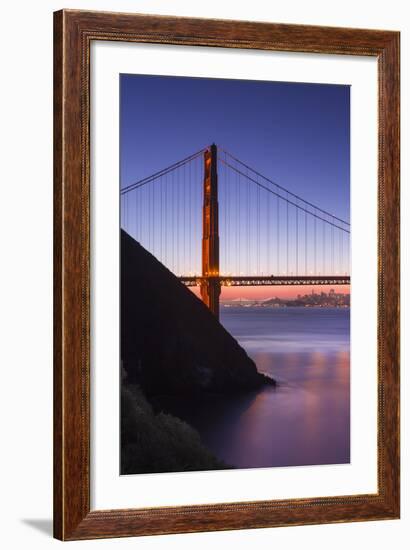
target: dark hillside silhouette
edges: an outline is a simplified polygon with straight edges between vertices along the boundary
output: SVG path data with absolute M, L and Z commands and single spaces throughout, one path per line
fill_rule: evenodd
M 121 359 L 129 384 L 139 384 L 147 396 L 185 394 L 193 395 L 197 392 L 229 393 L 254 390 L 265 384 L 274 384 L 273 380 L 258 372 L 254 363 L 234 338 L 228 333 L 204 304 L 149 252 L 122 230 L 121 235 Z

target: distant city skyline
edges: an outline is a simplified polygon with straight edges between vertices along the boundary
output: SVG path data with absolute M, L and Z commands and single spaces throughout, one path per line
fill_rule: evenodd
M 258 303 L 262 304 L 268 302 L 269 304 L 273 300 L 293 301 L 298 299 L 308 301 L 316 300 L 317 302 L 326 301 L 326 298 L 343 297 L 343 300 L 350 298 L 350 292 L 344 292 L 338 288 L 329 287 L 326 291 L 316 291 L 312 286 L 312 290 L 308 292 L 304 287 L 296 296 L 288 297 L 280 297 L 276 295 L 272 297 L 259 299 L 257 298 L 247 298 L 242 295 L 232 298 L 226 298 L 221 301 L 221 303 L 235 303 L 239 302 Z
M 350 286 L 346 285 L 342 285 L 335 287 L 317 285 L 311 286 L 306 285 L 296 286 L 274 286 L 232 287 L 222 287 L 221 294 L 221 301 L 224 301 L 241 298 L 251 300 L 265 300 L 277 297 L 281 299 L 293 299 L 299 294 L 304 294 L 311 293 L 313 289 L 315 293 L 323 292 L 328 293 L 332 287 L 337 293 L 350 294 Z M 190 287 L 191 290 L 199 297 L 199 287 Z

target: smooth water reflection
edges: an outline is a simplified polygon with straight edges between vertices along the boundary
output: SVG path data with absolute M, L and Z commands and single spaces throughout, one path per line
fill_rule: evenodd
M 288 308 L 284 309 L 252 308 L 221 308 L 221 322 L 240 343 L 254 360 L 260 370 L 274 377 L 279 383 L 277 388 L 268 387 L 254 394 L 228 399 L 214 398 L 206 403 L 190 404 L 188 408 L 178 412 L 197 428 L 208 447 L 219 457 L 237 468 L 349 463 L 350 456 L 350 310 L 344 309 Z

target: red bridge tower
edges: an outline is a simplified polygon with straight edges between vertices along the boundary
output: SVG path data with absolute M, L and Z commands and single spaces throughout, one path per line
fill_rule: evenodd
M 202 264 L 202 277 L 200 290 L 202 300 L 219 320 L 219 301 L 221 289 L 221 285 L 219 277 L 219 239 L 218 216 L 218 192 L 217 169 L 217 148 L 214 143 L 204 152 L 204 191 L 203 214 Z

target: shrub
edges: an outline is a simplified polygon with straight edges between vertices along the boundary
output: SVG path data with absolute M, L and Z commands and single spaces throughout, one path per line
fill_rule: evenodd
M 128 385 L 123 382 L 121 396 L 121 474 L 209 470 L 230 468 L 225 463 L 215 457 L 203 444 L 198 433 L 187 423 L 172 415 L 163 413 L 155 414 L 139 387 L 134 385 Z

